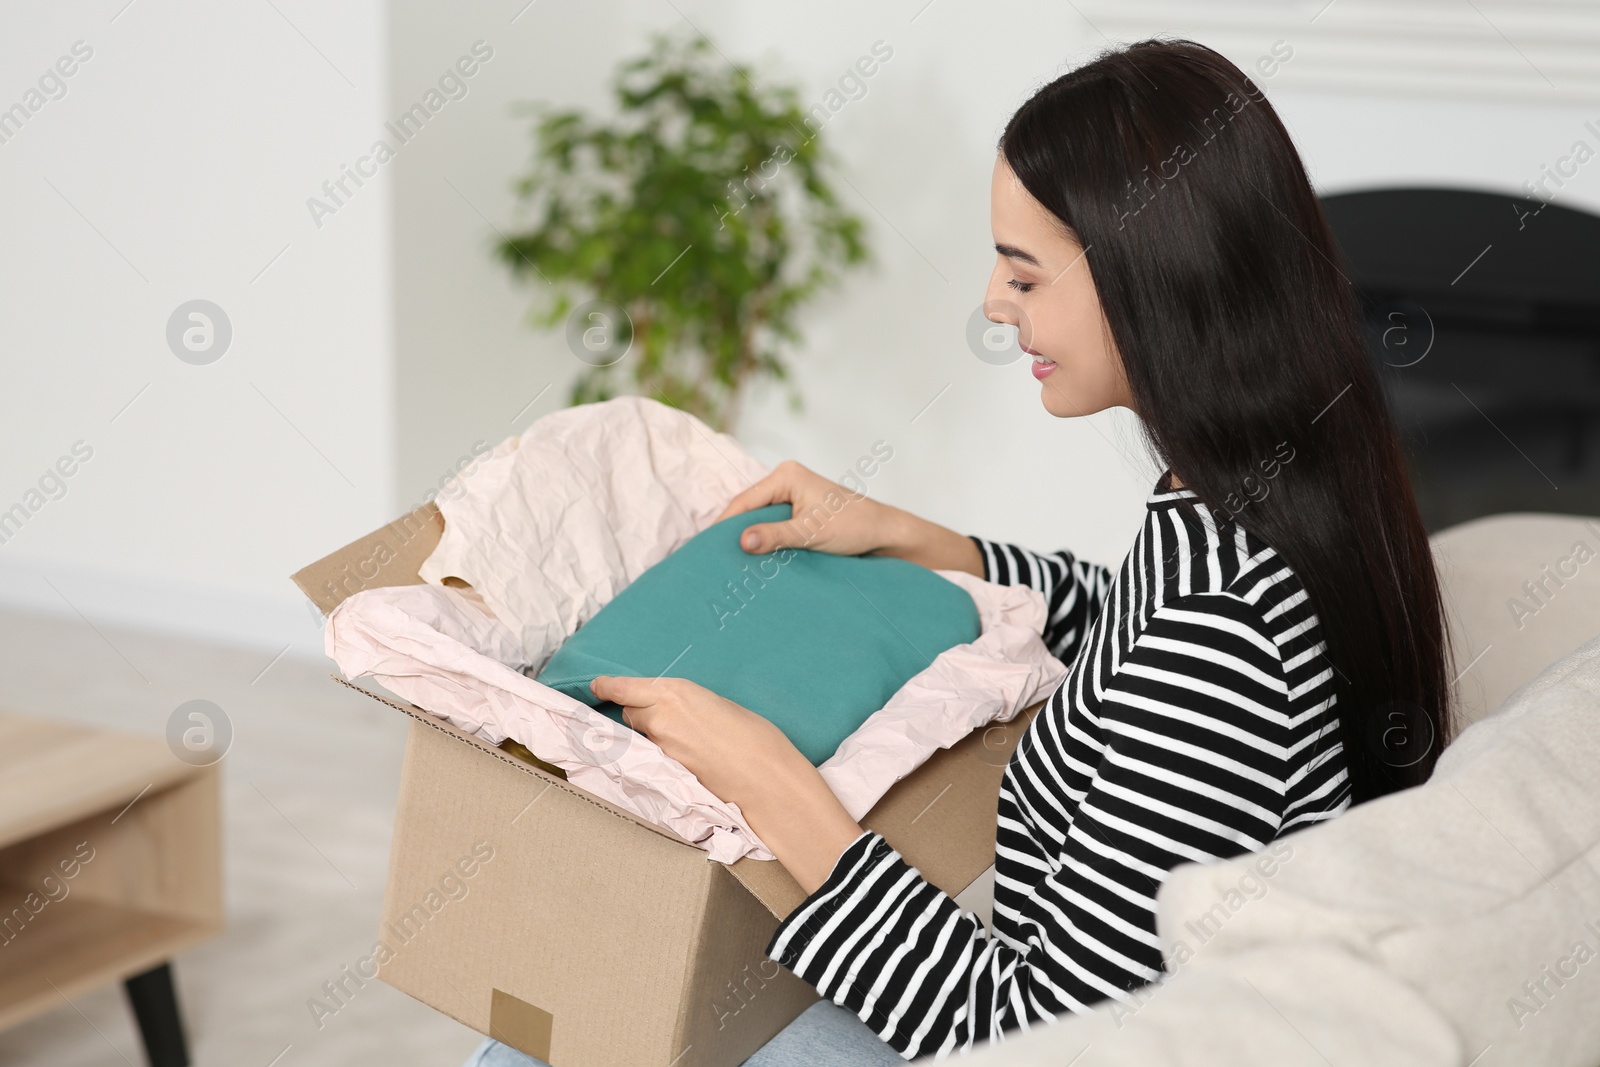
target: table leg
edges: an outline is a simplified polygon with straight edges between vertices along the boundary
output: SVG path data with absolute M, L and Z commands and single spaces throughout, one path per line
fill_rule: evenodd
M 189 1067 L 190 1061 L 175 991 L 170 962 L 165 962 L 145 972 L 126 979 L 124 985 L 138 1023 L 150 1067 Z

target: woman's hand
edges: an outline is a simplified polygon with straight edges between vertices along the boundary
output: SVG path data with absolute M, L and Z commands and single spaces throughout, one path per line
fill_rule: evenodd
M 742 534 L 741 547 L 751 553 L 767 553 L 783 548 L 803 548 L 840 555 L 860 555 L 876 552 L 888 543 L 894 510 L 858 492 L 854 492 L 814 472 L 791 459 L 778 465 L 772 472 L 734 497 L 715 522 L 771 504 L 790 503 L 793 517 L 785 522 L 754 524 Z
M 863 832 L 835 797 L 818 772 L 779 729 L 763 717 L 687 679 L 600 676 L 591 683 L 591 691 L 600 698 L 623 706 L 623 720 L 684 766 L 720 799 L 738 806 L 751 828 L 809 894 L 823 883 L 843 850 Z
M 793 758 L 810 767 L 789 739 L 769 720 L 687 679 L 664 677 L 658 679 L 600 676 L 591 683 L 591 691 L 600 698 L 622 706 L 624 721 L 682 764 L 721 799 L 742 805 L 772 768 L 786 767 Z
M 752 524 L 743 533 L 740 546 L 749 554 L 763 554 L 786 548 L 800 548 L 846 556 L 874 554 L 893 556 L 933 569 L 961 570 L 982 578 L 984 565 L 976 545 L 968 537 L 840 486 L 792 460 L 779 464 L 772 472 L 733 498 L 715 522 L 771 504 L 790 503 L 793 517 L 785 522 Z

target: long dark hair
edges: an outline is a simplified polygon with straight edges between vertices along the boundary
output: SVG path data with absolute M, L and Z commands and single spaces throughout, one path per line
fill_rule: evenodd
M 1232 518 L 1275 550 L 1299 578 L 1317 615 L 1335 676 L 1336 706 L 1354 804 L 1426 781 L 1451 729 L 1446 622 L 1429 542 L 1361 324 L 1356 296 L 1291 137 L 1255 83 L 1222 55 L 1193 41 L 1153 39 L 1111 49 L 1039 89 L 1009 120 L 999 148 L 1020 183 L 1081 243 L 1150 448 L 1213 513 Z

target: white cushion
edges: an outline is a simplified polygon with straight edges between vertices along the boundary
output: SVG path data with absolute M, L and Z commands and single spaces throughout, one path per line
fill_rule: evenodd
M 1158 931 L 1176 975 L 1133 999 L 991 1047 L 968 1061 L 976 1065 L 1064 1063 L 1089 1046 L 1078 1065 L 1361 1063 L 1591 1066 L 1600 1060 L 1600 642 L 1597 637 L 1517 690 L 1497 713 L 1469 728 L 1444 752 L 1429 783 L 1355 808 L 1337 819 L 1286 836 L 1275 848 L 1221 863 L 1177 867 L 1159 893 Z

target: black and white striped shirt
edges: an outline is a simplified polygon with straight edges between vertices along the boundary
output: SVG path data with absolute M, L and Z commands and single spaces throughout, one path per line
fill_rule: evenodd
M 1070 671 L 1027 730 L 1006 769 L 999 799 L 993 930 L 925 880 L 878 834 L 867 830 L 844 851 L 825 883 L 779 926 L 766 953 L 864 1021 L 906 1059 L 951 1053 L 1113 997 L 1131 1001 L 1130 990 L 1161 977 L 1163 965 L 1155 924 L 1155 895 L 1171 867 L 1259 850 L 1282 834 L 1343 812 L 1350 800 L 1334 702 L 1333 674 L 1305 588 L 1275 552 L 1233 519 L 1217 519 L 1189 489 L 1166 490 L 1168 471 L 1148 497 L 1145 521 L 1117 573 L 1063 551 L 1048 555 L 975 537 L 990 582 L 1031 585 L 1050 605 L 1043 639 Z

